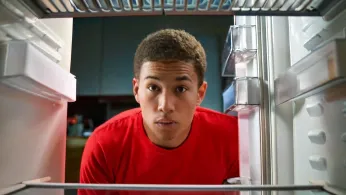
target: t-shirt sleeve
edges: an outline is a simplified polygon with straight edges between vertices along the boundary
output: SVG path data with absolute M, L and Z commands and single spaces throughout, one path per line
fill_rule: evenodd
M 227 179 L 230 178 L 238 177 L 240 176 L 239 163 L 239 131 L 238 122 L 237 118 L 232 118 L 231 124 L 230 127 L 231 132 L 229 138 L 230 138 L 229 145 L 230 147 L 229 166 L 227 174 Z
M 106 158 L 103 147 L 98 139 L 97 135 L 91 135 L 87 141 L 84 149 L 81 162 L 80 173 L 80 183 L 99 184 L 103 184 L 114 183 L 112 176 L 112 171 L 108 167 Z M 100 195 L 109 194 L 102 190 L 87 190 L 81 189 L 83 190 L 78 190 L 78 195 Z

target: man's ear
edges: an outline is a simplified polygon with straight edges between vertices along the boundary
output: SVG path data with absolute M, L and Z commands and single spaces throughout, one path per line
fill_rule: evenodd
M 204 80 L 202 84 L 199 88 L 198 91 L 197 106 L 201 106 L 200 105 L 202 102 L 205 96 L 207 89 L 207 82 L 205 81 Z
M 133 86 L 133 92 L 137 103 L 141 103 L 139 101 L 138 93 L 139 89 L 139 83 L 138 79 L 134 78 L 133 78 L 132 82 Z

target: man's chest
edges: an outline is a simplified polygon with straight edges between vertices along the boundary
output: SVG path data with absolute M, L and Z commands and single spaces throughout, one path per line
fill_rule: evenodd
M 116 183 L 148 184 L 222 184 L 224 179 L 226 179 L 227 164 L 224 160 L 221 155 L 216 152 L 210 152 L 213 150 L 196 150 L 184 151 L 179 153 L 169 152 L 165 153 L 155 152 L 143 149 L 140 151 L 134 151 L 137 149 L 132 149 L 132 150 L 123 154 L 119 162 L 119 165 L 115 174 L 116 179 Z

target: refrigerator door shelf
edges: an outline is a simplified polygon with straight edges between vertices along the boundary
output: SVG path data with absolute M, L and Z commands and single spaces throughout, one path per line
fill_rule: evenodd
M 72 102 L 76 101 L 76 81 L 75 76 L 64 70 L 63 68 L 46 56 L 31 44 L 24 41 L 11 41 L 6 43 L 0 44 L 0 82 L 8 86 L 34 95 L 48 99 L 55 102 L 65 101 Z
M 346 49 L 346 39 L 338 39 L 331 41 L 326 44 L 299 61 L 286 72 L 278 77 L 274 82 L 275 91 L 274 89 L 276 105 L 282 104 L 288 101 L 294 101 L 303 98 L 325 91 L 327 95 L 327 101 L 332 101 L 341 96 L 339 93 L 346 94 L 346 68 L 344 65 L 346 62 L 346 57 L 344 53 Z
M 248 65 L 255 59 L 257 52 L 256 27 L 255 25 L 234 25 L 230 27 L 224 46 L 222 54 L 222 59 L 223 69 L 222 76 L 227 77 L 236 77 L 251 76 L 255 75 L 249 75 L 246 70 Z
M 236 78 L 233 83 L 234 87 L 230 87 L 229 90 L 234 90 L 232 93 L 234 94 L 234 102 L 228 109 L 227 107 L 226 113 L 230 112 L 231 111 L 237 111 L 237 112 L 245 110 L 251 111 L 254 108 L 259 106 L 260 104 L 261 97 L 260 88 L 260 82 L 259 78 L 255 77 L 242 77 L 240 78 Z

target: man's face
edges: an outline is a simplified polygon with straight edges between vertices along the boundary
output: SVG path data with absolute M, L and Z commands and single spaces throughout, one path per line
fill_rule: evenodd
M 149 138 L 154 143 L 163 147 L 177 147 L 185 140 L 189 133 L 196 106 L 200 105 L 204 97 L 207 86 L 206 81 L 198 88 L 198 77 L 192 64 L 181 62 L 173 62 L 169 63 L 161 62 L 145 62 L 142 66 L 139 79 L 133 79 L 133 88 L 135 97 L 140 106 L 142 111 L 144 127 Z

